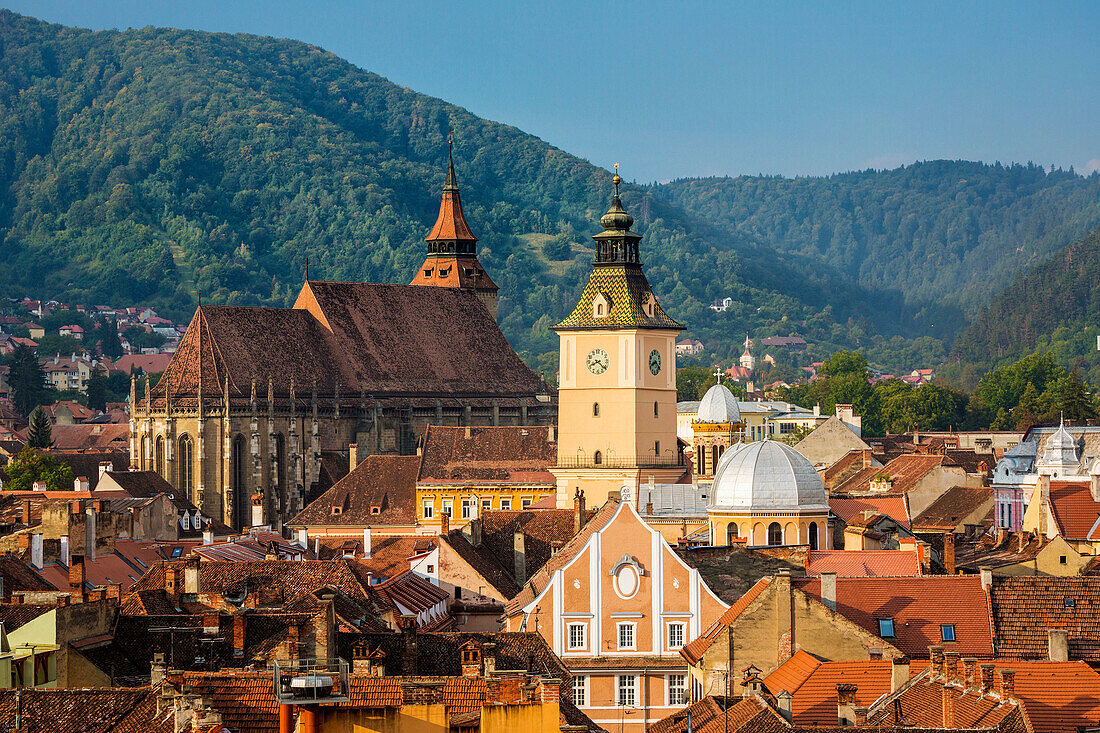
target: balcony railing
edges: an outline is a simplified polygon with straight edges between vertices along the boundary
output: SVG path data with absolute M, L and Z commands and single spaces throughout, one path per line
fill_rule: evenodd
M 344 702 L 348 701 L 349 685 L 349 666 L 345 660 L 304 659 L 276 661 L 274 667 L 274 692 L 278 704 L 312 704 L 324 702 Z
M 564 468 L 641 468 L 686 467 L 686 462 L 679 456 L 666 456 L 656 457 L 652 455 L 648 456 L 627 457 L 611 456 L 577 455 L 573 456 L 559 456 L 555 467 Z

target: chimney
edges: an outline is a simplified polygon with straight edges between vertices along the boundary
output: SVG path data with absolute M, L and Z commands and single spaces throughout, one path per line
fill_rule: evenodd
M 470 521 L 468 525 L 471 544 L 476 547 L 482 546 L 482 520 L 479 516 Z
M 930 645 L 929 651 L 931 674 L 934 677 L 943 677 L 944 673 L 944 648 L 940 645 Z
M 526 566 L 525 537 L 522 531 L 518 531 L 514 533 L 514 574 L 517 585 L 521 587 L 526 583 Z
M 21 523 L 25 526 L 30 526 L 31 522 L 31 499 L 23 499 L 22 504 L 22 510 Z
M 372 544 L 371 531 L 370 527 L 365 527 L 363 531 L 363 555 L 364 559 L 370 559 L 372 555 Z
M 779 712 L 789 724 L 793 721 L 792 697 L 790 693 L 785 690 L 781 690 L 776 696 L 777 707 Z
M 31 552 L 31 565 L 37 570 L 41 570 L 44 564 L 43 551 L 43 535 L 41 532 L 31 533 L 31 544 L 30 548 Z
M 464 648 L 460 648 L 460 658 L 461 673 L 462 677 L 469 679 L 478 679 L 481 675 L 481 655 L 480 650 L 475 643 L 468 643 L 463 645 Z
M 166 678 L 167 672 L 167 665 L 165 659 L 165 655 L 162 651 L 154 653 L 151 665 L 151 685 L 154 689 L 158 689 L 162 685 Z
M 95 551 L 96 541 L 96 517 L 97 515 L 95 506 L 88 506 L 85 512 L 85 555 L 89 561 L 95 561 L 96 557 Z
M 233 656 L 236 658 L 243 658 L 245 647 L 245 632 L 246 616 L 240 613 L 233 616 Z
M 90 480 L 85 476 L 79 476 L 74 479 L 74 491 L 90 491 Z
M 82 602 L 84 596 L 85 578 L 84 556 L 75 554 L 72 558 L 72 563 L 69 569 L 69 581 L 71 598 L 73 602 Z
M 586 514 L 585 497 L 583 492 L 577 487 L 574 497 L 574 534 L 579 533 L 586 521 Z
M 996 541 L 997 545 L 1003 544 L 1007 538 L 1009 533 L 1009 528 L 1005 527 L 997 527 L 996 532 Z
M 981 690 L 982 694 L 987 694 L 993 690 L 995 663 L 989 662 L 984 662 L 979 665 L 980 670 Z
M 1065 662 L 1069 661 L 1069 643 L 1068 630 L 1063 629 L 1047 628 L 1048 640 L 1048 657 L 1050 661 Z
M 955 724 L 955 700 L 954 691 L 946 685 L 941 688 L 942 702 L 942 721 L 943 727 L 949 729 L 954 728 Z
M 99 470 L 98 477 L 102 478 L 104 474 L 112 469 L 112 464 L 109 462 L 99 462 Z
M 440 534 L 445 535 L 449 534 L 450 528 L 450 518 L 449 514 L 445 512 L 441 512 L 440 518 L 441 522 Z
M 495 652 L 496 646 L 493 642 L 487 642 L 483 645 L 482 652 L 485 673 L 486 677 L 492 676 L 496 671 L 496 656 Z
M 836 598 L 837 588 L 837 574 L 834 572 L 823 572 L 820 576 L 820 594 L 822 602 L 832 611 L 836 611 L 837 602 Z
M 299 628 L 297 624 L 291 623 L 288 627 L 288 637 L 287 644 L 289 657 L 293 662 L 300 658 L 300 640 Z
M 979 569 L 980 580 L 983 588 L 986 592 L 989 592 L 992 584 L 992 568 L 987 566 L 980 566 Z
M 219 630 L 219 615 L 216 613 L 207 613 L 203 615 L 203 633 L 208 636 L 213 636 L 218 634 Z
M 1000 695 L 1003 700 L 1011 700 L 1015 699 L 1014 688 L 1014 682 L 1015 670 L 1005 669 L 1000 669 L 1001 682 L 1000 689 Z
M 368 644 L 361 642 L 356 642 L 352 648 L 352 653 L 351 672 L 355 674 L 368 674 L 372 672 L 371 663 Z
M 415 615 L 401 615 L 397 621 L 404 640 L 401 664 L 402 676 L 416 676 L 418 668 L 417 628 Z
M 944 536 L 944 557 L 943 557 L 946 574 L 951 575 L 955 575 L 955 537 L 953 532 L 947 532 Z
M 538 700 L 544 705 L 555 704 L 559 701 L 561 679 L 550 677 L 542 677 L 539 682 L 539 696 Z
M 977 676 L 977 658 L 968 657 L 963 659 L 964 679 L 964 689 L 968 690 L 976 688 L 979 684 L 979 680 Z
M 848 727 L 854 725 L 856 716 L 855 713 L 857 686 L 853 684 L 846 684 L 842 683 L 836 685 L 837 697 L 837 709 L 839 727 Z
M 260 527 L 264 525 L 264 514 L 263 495 L 258 492 L 251 496 L 251 527 Z
M 945 683 L 951 683 L 959 680 L 959 668 L 958 664 L 960 655 L 955 651 L 947 651 L 944 653 L 945 665 Z
M 204 546 L 213 544 L 214 540 L 213 534 L 213 530 L 208 527 L 202 531 L 202 543 Z
M 1047 519 L 1049 503 L 1050 485 L 1050 475 L 1042 475 L 1040 478 L 1040 503 L 1038 508 L 1039 518 L 1039 529 L 1038 534 L 1040 538 L 1047 536 Z
M 862 451 L 862 464 L 864 468 L 869 468 L 872 464 L 872 451 L 867 449 Z
M 897 657 L 892 659 L 891 678 L 891 692 L 895 692 L 903 686 L 910 679 L 910 663 L 909 659 L 904 657 Z
M 66 566 L 70 565 L 70 543 L 69 536 L 63 534 L 60 538 L 60 559 L 62 564 Z
M 556 426 L 551 424 L 548 428 L 548 442 L 556 442 Z
M 358 443 L 349 443 L 349 471 L 355 469 L 359 464 Z
M 186 594 L 197 595 L 199 592 L 199 586 L 200 580 L 199 576 L 200 572 L 199 556 L 193 555 L 184 562 L 183 575 L 184 579 L 182 592 Z
M 169 597 L 178 595 L 177 578 L 177 571 L 175 567 L 169 564 L 165 569 L 165 592 Z M 76 558 L 79 556 L 74 556 L 74 563 Z

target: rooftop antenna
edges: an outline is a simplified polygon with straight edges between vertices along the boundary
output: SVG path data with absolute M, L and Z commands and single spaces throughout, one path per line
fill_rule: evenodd
M 202 299 L 202 294 L 201 290 L 197 290 L 198 305 L 200 308 L 202 304 L 201 297 Z
M 309 259 L 308 254 L 305 259 L 305 281 L 309 282 Z

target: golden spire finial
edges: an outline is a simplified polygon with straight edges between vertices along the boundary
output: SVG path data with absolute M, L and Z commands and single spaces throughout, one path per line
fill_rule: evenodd
M 621 183 L 621 179 L 618 173 L 619 163 L 614 164 L 615 173 L 613 176 L 612 181 L 615 187 L 615 196 L 619 196 L 619 184 Z

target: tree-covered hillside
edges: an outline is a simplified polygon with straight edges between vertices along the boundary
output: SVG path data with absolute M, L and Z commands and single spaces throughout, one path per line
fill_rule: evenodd
M 912 304 L 927 301 L 957 308 L 970 317 L 1022 268 L 1038 263 L 1100 223 L 1100 174 L 1084 177 L 1062 170 L 1049 171 L 1035 165 L 1008 165 L 941 160 L 914 164 L 894 170 L 853 172 L 821 178 L 743 177 L 680 180 L 654 187 L 654 194 L 719 226 L 751 234 L 782 251 L 818 258 L 843 270 L 869 288 L 883 287 L 901 289 Z M 936 335 L 945 337 L 962 322 L 942 323 Z
M 948 374 L 964 385 L 974 383 L 986 367 L 1010 362 L 1030 353 L 1051 351 L 1060 363 L 1081 368 L 1090 383 L 1100 382 L 1100 354 L 1097 350 L 1097 337 L 1100 331 L 1100 227 L 1038 265 L 1021 274 L 982 311 L 958 338 L 952 351 Z
M 454 131 L 459 178 L 468 219 L 480 239 L 480 257 L 501 288 L 500 316 L 506 335 L 531 362 L 549 370 L 556 358 L 556 337 L 546 328 L 570 308 L 588 275 L 591 239 L 611 193 L 609 173 L 509 126 L 477 118 L 464 109 L 412 92 L 305 43 L 268 38 L 151 28 L 94 32 L 48 24 L 0 10 L 0 293 L 123 305 L 147 302 L 178 318 L 187 318 L 200 290 L 206 302 L 287 305 L 298 290 L 307 256 L 314 278 L 407 282 L 424 255 L 423 238 L 437 213 L 449 127 Z M 839 270 L 800 255 L 780 255 L 752 235 L 713 226 L 636 187 L 628 187 L 623 199 L 638 219 L 648 276 L 671 314 L 707 340 L 712 353 L 733 352 L 747 330 L 760 335 L 797 333 L 828 350 L 893 337 L 904 348 L 925 326 L 895 290 L 861 288 Z M 716 315 L 706 306 L 720 296 L 736 301 L 728 312 Z

